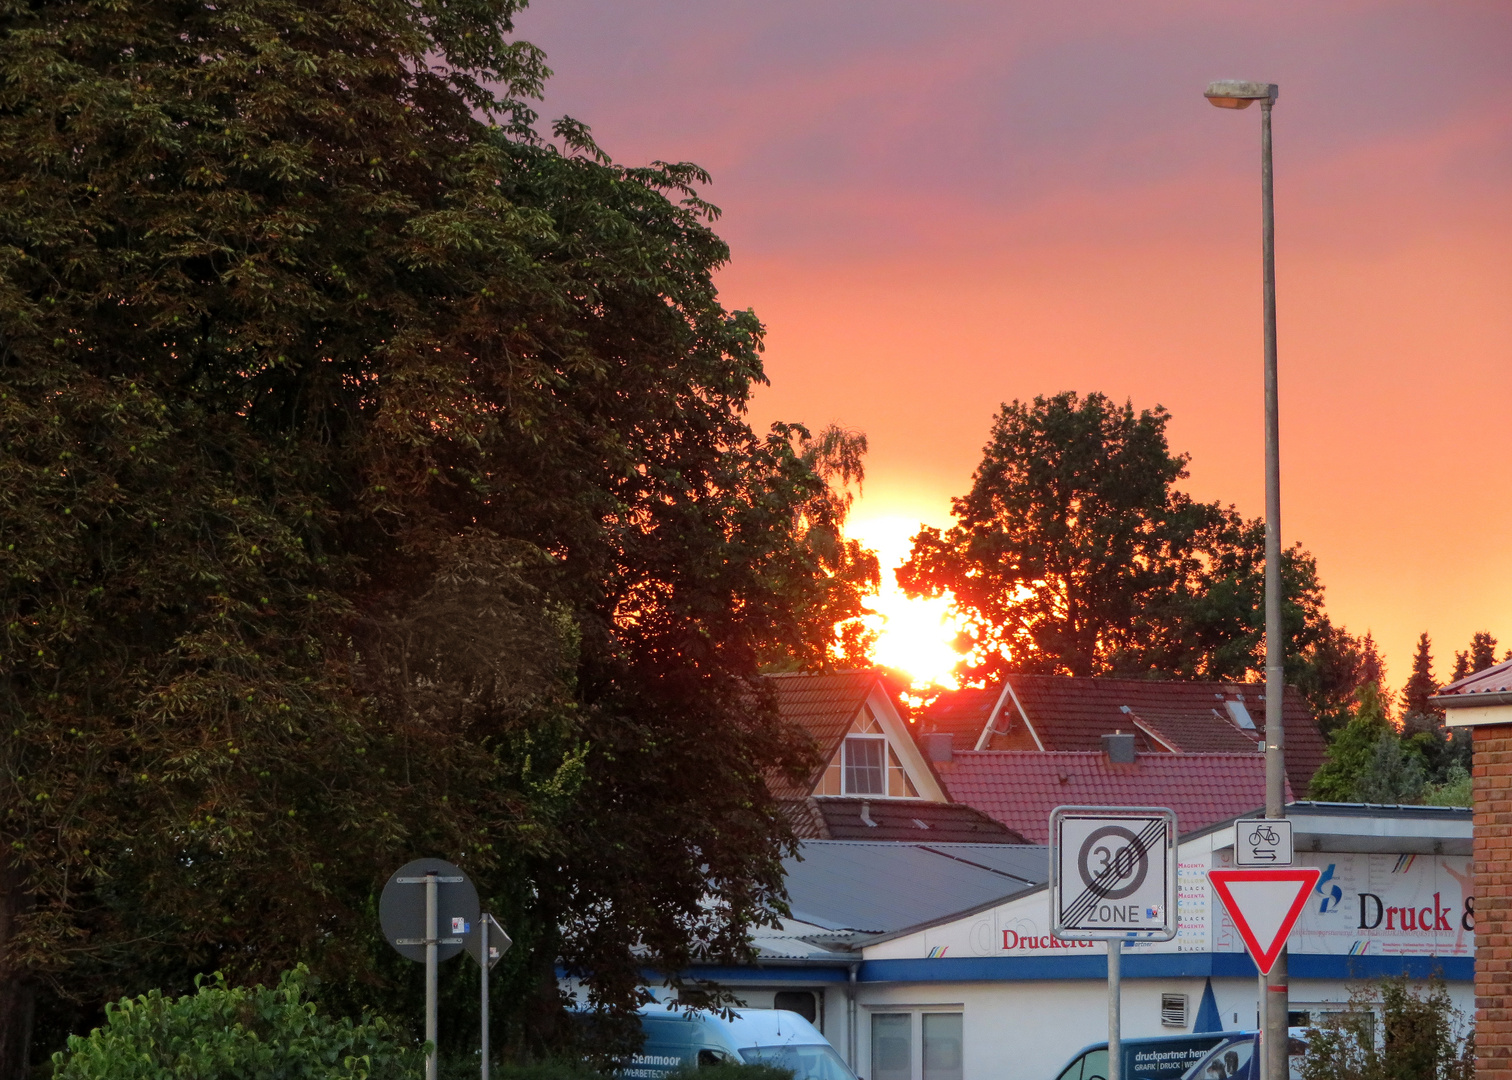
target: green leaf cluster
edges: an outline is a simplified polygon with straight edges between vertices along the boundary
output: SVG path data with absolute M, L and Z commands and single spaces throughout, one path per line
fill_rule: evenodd
M 1378 684 L 1370 681 L 1357 690 L 1357 705 L 1349 721 L 1331 733 L 1325 759 L 1310 783 L 1309 797 L 1327 801 L 1395 804 L 1470 805 L 1469 740 L 1461 733 L 1450 734 L 1442 725 L 1399 730 L 1389 717 L 1385 697 Z
M 414 1048 L 403 1048 L 384 1020 L 372 1016 L 355 1025 L 350 1019 L 334 1020 L 318 1012 L 307 993 L 308 969 L 302 967 L 285 973 L 276 986 L 235 987 L 221 975 L 200 983 L 195 993 L 172 999 L 155 991 L 109 1005 L 104 1025 L 85 1036 L 71 1036 L 66 1050 L 53 1054 L 53 1077 L 58 1080 L 260 1080 L 273 1076 L 293 1080 L 409 1080 L 423 1074 L 423 1056 Z
M 1308 1029 L 1307 1044 L 1301 1071 L 1303 1080 L 1472 1080 L 1475 1075 L 1475 1041 L 1473 1025 L 1454 1008 L 1443 979 L 1434 977 L 1425 992 L 1409 987 L 1405 978 L 1387 979 L 1353 994 L 1350 1010 L 1331 1014 L 1325 1023 Z M 1374 1016 L 1379 1015 L 1383 1031 L 1376 1037 Z

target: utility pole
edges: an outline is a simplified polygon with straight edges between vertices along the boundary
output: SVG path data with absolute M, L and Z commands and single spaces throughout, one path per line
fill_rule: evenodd
M 1261 169 L 1264 350 L 1265 465 L 1265 667 L 1266 817 L 1273 819 L 1285 818 L 1284 723 L 1285 655 L 1282 620 L 1279 435 L 1274 240 L 1274 202 L 1272 148 L 1272 109 L 1278 95 L 1277 84 L 1226 80 L 1212 83 L 1204 94 L 1213 105 L 1224 108 L 1243 109 L 1256 100 L 1261 104 Z M 1287 1080 L 1287 1061 L 1289 994 L 1286 952 L 1284 948 L 1265 982 L 1264 1000 L 1261 1005 L 1265 1080 Z

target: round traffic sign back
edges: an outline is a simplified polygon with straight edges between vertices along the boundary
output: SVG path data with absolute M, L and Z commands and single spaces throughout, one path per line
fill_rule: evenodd
M 464 948 L 463 939 L 474 930 L 479 917 L 480 905 L 476 887 L 460 868 L 442 859 L 422 858 L 405 864 L 391 875 L 382 892 L 379 910 L 380 922 L 385 938 L 400 954 L 413 961 L 424 962 L 429 929 L 426 925 L 426 878 L 433 873 L 437 881 L 437 915 L 435 935 L 439 942 L 437 960 L 446 960 L 459 954 Z

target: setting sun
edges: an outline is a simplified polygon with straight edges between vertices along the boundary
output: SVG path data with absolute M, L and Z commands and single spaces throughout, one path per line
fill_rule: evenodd
M 893 571 L 907 559 L 913 534 L 920 527 L 917 521 L 899 517 L 875 517 L 851 522 L 846 532 L 877 552 L 883 570 L 880 592 L 868 602 L 874 614 L 865 621 L 879 635 L 871 656 L 875 663 L 904 673 L 912 679 L 914 688 L 940 687 L 955 688 L 958 684 L 953 671 L 961 656 L 952 645 L 963 627 L 958 617 L 951 612 L 949 598 L 909 599 L 896 584 Z

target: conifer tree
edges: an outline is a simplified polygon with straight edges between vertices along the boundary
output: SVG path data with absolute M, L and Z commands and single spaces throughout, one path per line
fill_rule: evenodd
M 1370 772 L 1377 761 L 1378 745 L 1381 740 L 1396 740 L 1396 732 L 1387 715 L 1387 704 L 1376 682 L 1364 682 L 1358 690 L 1354 714 L 1347 724 L 1335 731 L 1330 737 L 1325 759 L 1310 782 L 1309 797 L 1326 801 L 1346 802 L 1355 800 L 1360 780 Z M 1381 759 L 1389 764 L 1392 760 L 1389 754 L 1384 754 Z
M 1367 631 L 1360 643 L 1360 664 L 1357 686 L 1369 684 L 1374 685 L 1389 714 L 1389 704 L 1385 704 L 1385 689 L 1387 674 L 1384 658 L 1378 646 L 1374 641 L 1372 631 Z
M 1430 637 L 1425 631 L 1420 636 L 1412 663 L 1411 673 L 1401 693 L 1401 706 L 1404 723 L 1408 728 L 1421 727 L 1423 717 L 1441 721 L 1441 713 L 1430 704 L 1428 700 L 1439 688 L 1433 677 Z
M 1476 673 L 1497 664 L 1496 651 L 1497 640 L 1489 631 L 1480 631 L 1473 635 L 1469 651 L 1469 673 Z

